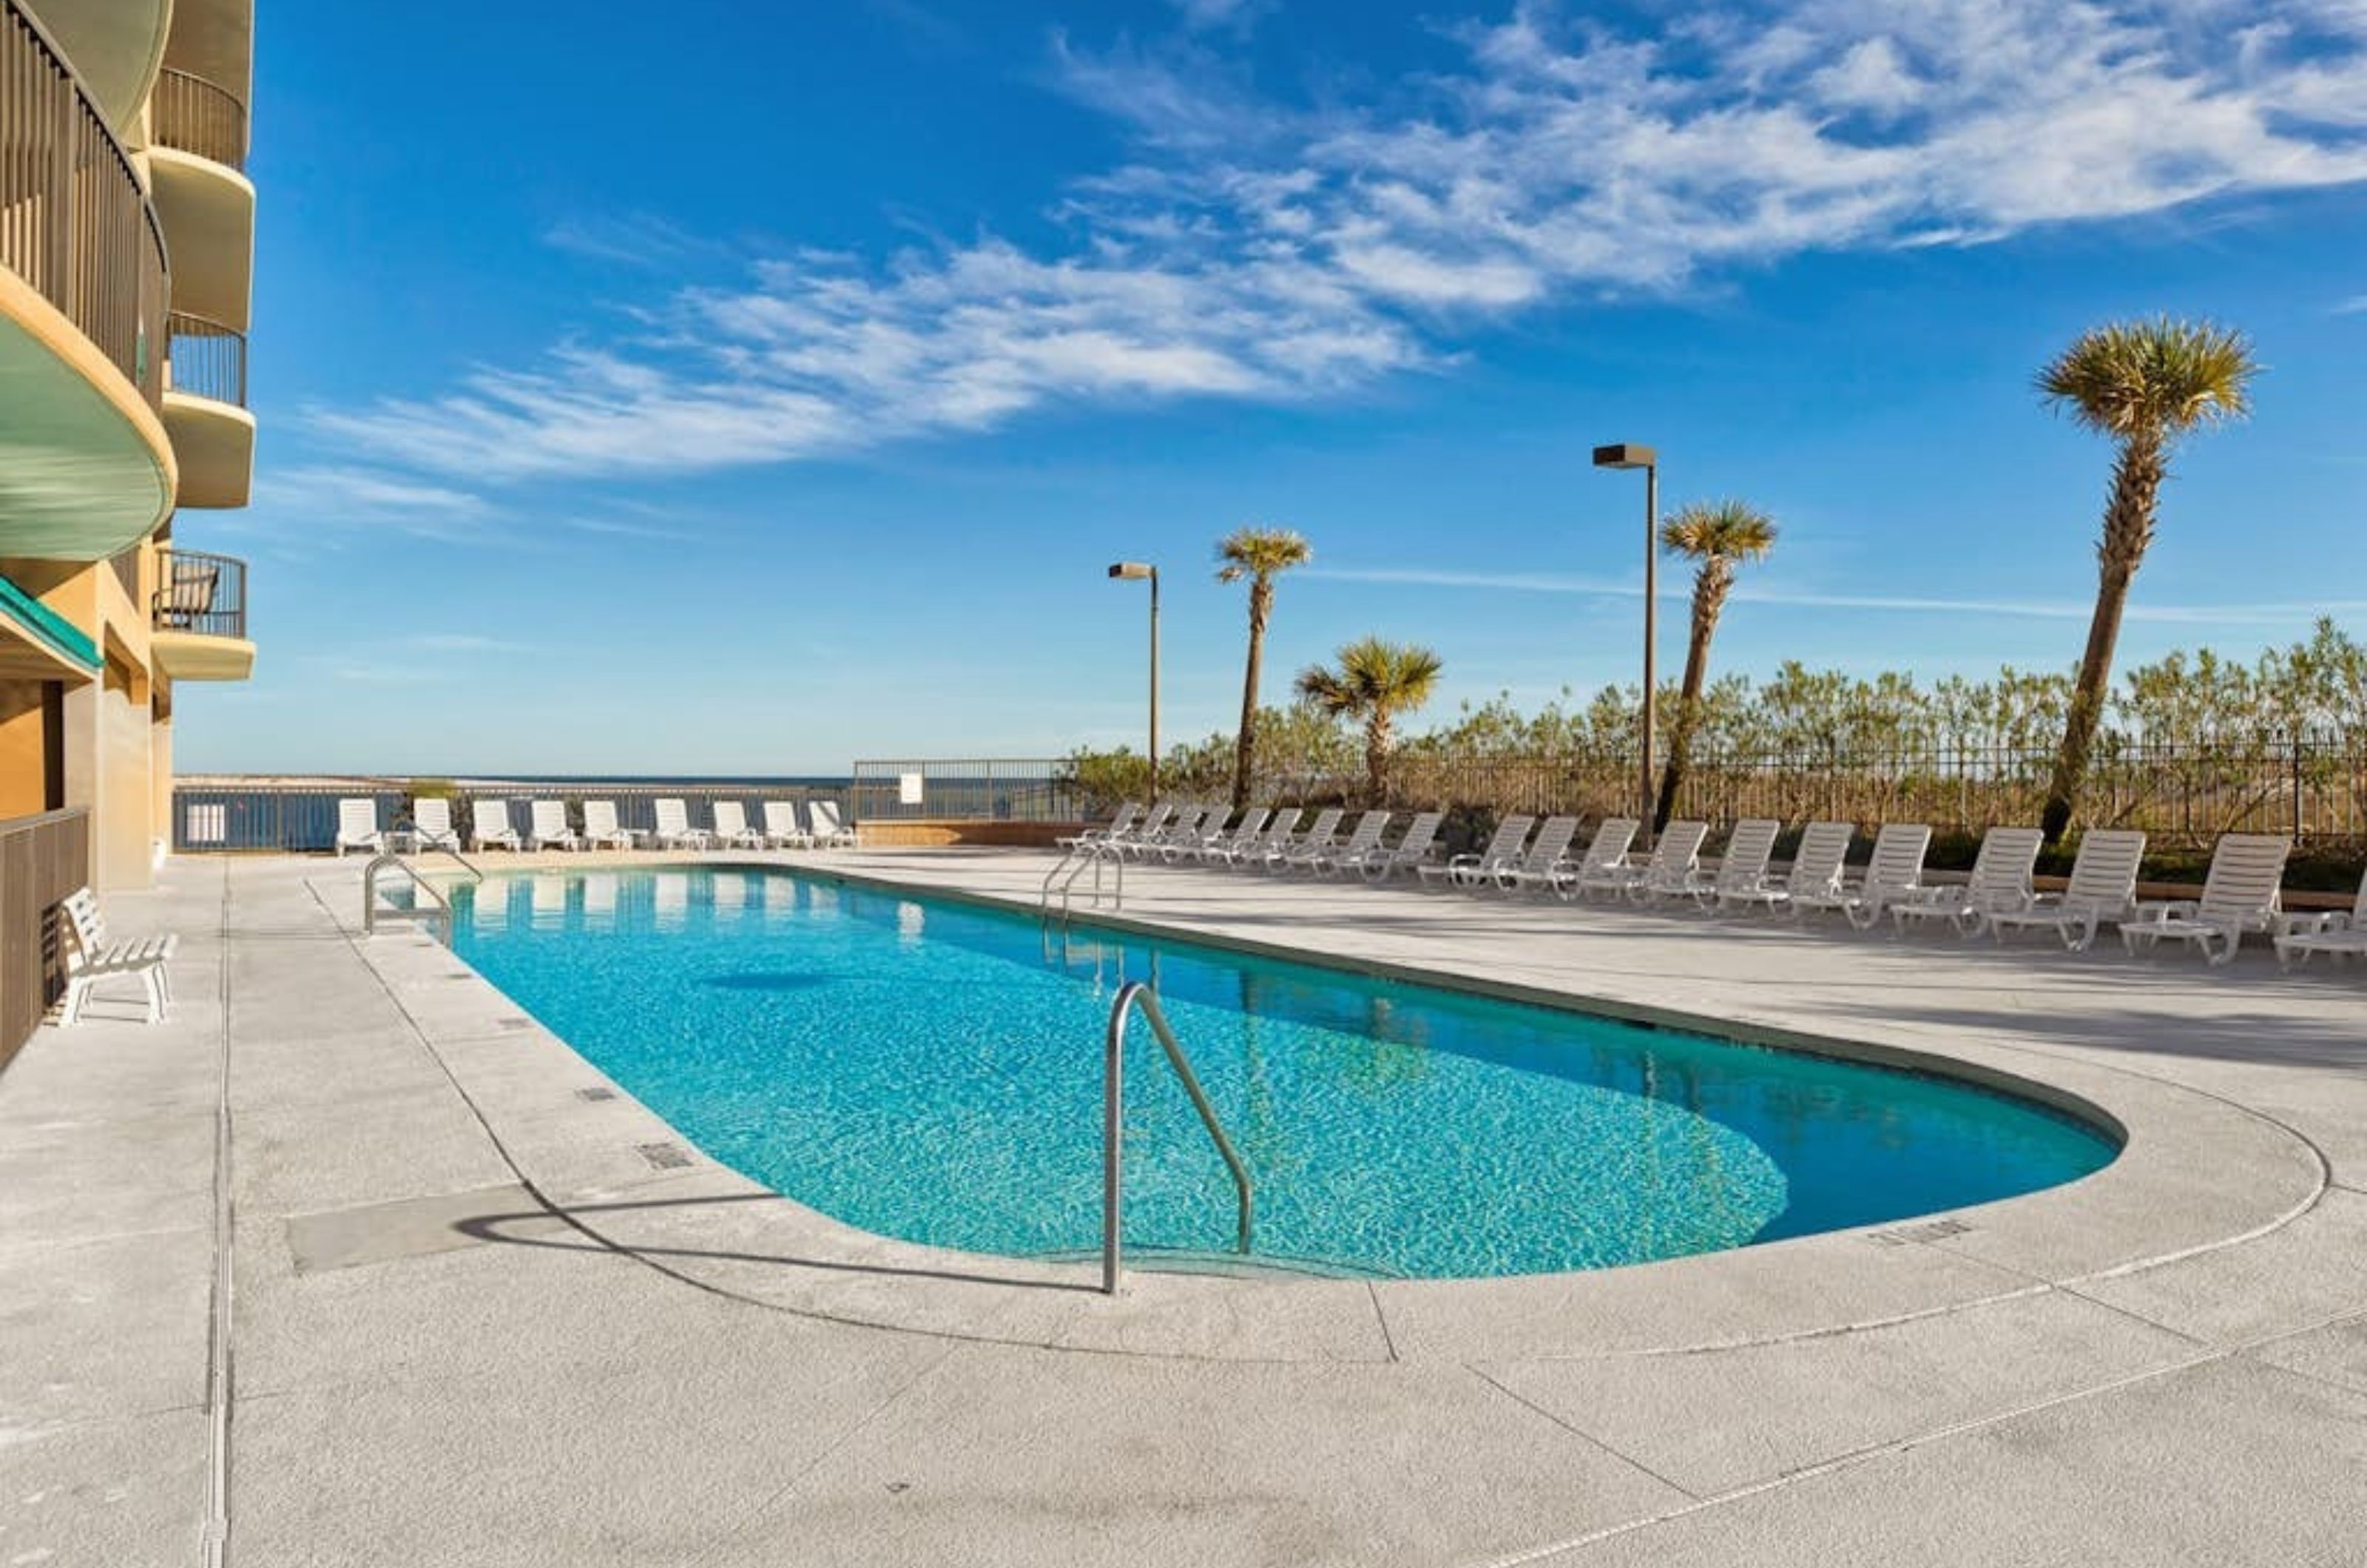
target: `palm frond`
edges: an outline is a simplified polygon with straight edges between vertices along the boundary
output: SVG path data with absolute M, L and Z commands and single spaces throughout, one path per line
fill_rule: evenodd
M 2163 438 L 2245 417 L 2249 412 L 2249 383 L 2260 371 L 2248 339 L 2238 331 L 2206 321 L 2183 321 L 2166 316 L 2109 324 L 2087 332 L 2041 371 L 2036 385 L 2048 400 L 2085 426 L 2119 440 L 2146 433 Z
M 1229 583 L 1247 577 L 1263 581 L 1310 560 L 1311 547 L 1304 536 L 1293 530 L 1243 526 L 1218 542 L 1217 555 L 1219 565 L 1217 581 Z
M 1770 553 L 1778 536 L 1777 526 L 1768 515 L 1736 499 L 1691 504 L 1670 514 L 1662 523 L 1659 538 L 1664 550 L 1700 561 L 1720 559 L 1740 563 L 1760 560 Z

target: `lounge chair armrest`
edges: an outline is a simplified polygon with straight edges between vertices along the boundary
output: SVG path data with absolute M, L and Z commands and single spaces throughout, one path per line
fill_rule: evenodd
M 2135 905 L 2133 912 L 2125 918 L 2123 923 L 2142 925 L 2156 924 L 2173 919 L 2191 919 L 2199 913 L 2199 904 L 2191 900 L 2172 900 L 2169 901 L 2144 901 Z

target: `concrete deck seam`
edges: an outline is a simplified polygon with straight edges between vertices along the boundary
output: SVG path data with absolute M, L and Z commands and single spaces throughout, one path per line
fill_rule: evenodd
M 685 1564 L 685 1568 L 699 1568 L 700 1564 L 713 1562 L 718 1553 L 758 1524 L 770 1511 L 804 1483 L 815 1472 L 873 1425 L 922 1382 L 934 1376 L 963 1348 L 957 1344 L 946 1346 L 941 1353 L 880 1399 L 872 1408 L 853 1422 L 776 1490 L 745 1510 L 741 1522 L 720 1533 L 707 1550 Z
M 1390 1364 L 1399 1363 L 1400 1359 L 1387 1320 L 1384 1305 L 1380 1299 L 1376 1283 L 1368 1280 L 1365 1283 L 1367 1297 L 1371 1304 L 1376 1324 L 1380 1330 Z
M 2039 1414 L 2237 1358 L 2239 1351 L 2231 1348 L 2187 1358 L 2111 1381 L 1906 1437 L 1857 1449 L 1756 1482 L 1701 1498 L 1698 1502 L 1514 1553 L 1477 1561 L 1472 1568 L 1522 1568 L 1569 1552 L 1937 1443 L 1973 1434 Z
M 1697 1504 L 1705 1500 L 1702 1494 L 1658 1471 L 1596 1435 L 1580 1427 L 1562 1416 L 1532 1400 L 1489 1374 L 1478 1365 L 1461 1362 L 1463 1371 L 1505 1397 L 1600 1451 Z
M 205 1402 L 209 1417 L 208 1510 L 202 1535 L 202 1560 L 208 1568 L 221 1568 L 227 1556 L 230 1534 L 230 1474 L 232 1401 L 236 1395 L 232 1364 L 234 1275 L 234 1199 L 232 1177 L 232 1138 L 231 1077 L 232 971 L 226 942 L 216 944 L 219 1041 L 212 1220 L 213 1265 L 209 1301 L 209 1348 Z M 232 887 L 229 863 L 221 867 L 218 923 L 222 931 L 229 930 Z

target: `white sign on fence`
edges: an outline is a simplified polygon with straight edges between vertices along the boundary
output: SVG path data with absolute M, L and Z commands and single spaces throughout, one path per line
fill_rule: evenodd
M 925 774 L 915 772 L 906 772 L 899 774 L 899 803 L 905 806 L 921 806 L 924 800 Z

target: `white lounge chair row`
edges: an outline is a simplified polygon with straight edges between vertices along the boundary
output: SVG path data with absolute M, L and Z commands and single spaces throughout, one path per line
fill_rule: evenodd
M 481 795 L 473 798 L 469 849 L 546 850 L 633 849 L 646 840 L 659 849 L 851 847 L 858 841 L 855 829 L 842 819 L 837 803 L 821 799 L 804 804 L 769 799 L 762 803 L 763 828 L 751 826 L 742 801 L 717 800 L 711 807 L 712 828 L 692 828 L 684 798 L 661 797 L 653 801 L 654 830 L 622 828 L 613 798 L 584 799 L 580 829 L 571 824 L 565 801 L 549 797 L 530 801 L 528 830 L 522 836 L 513 824 L 508 797 Z M 334 852 L 381 852 L 388 841 L 374 797 L 341 799 Z M 413 800 L 410 830 L 419 848 L 462 849 L 448 798 L 425 796 Z
M 1586 848 L 1574 853 L 1579 818 L 1514 815 L 1502 819 L 1483 849 L 1440 861 L 1431 853 L 1441 814 L 1419 815 L 1399 845 L 1382 848 L 1389 813 L 1365 813 L 1346 843 L 1335 840 L 1342 813 L 1329 809 L 1301 834 L 1297 809 L 1250 811 L 1229 825 L 1223 809 L 1158 807 L 1144 817 L 1128 810 L 1107 829 L 1071 841 L 1120 855 L 1332 874 L 1354 868 L 1376 881 L 1397 870 L 1417 871 L 1423 882 L 1467 891 L 1543 891 L 1575 899 L 1603 894 L 1638 903 L 1686 900 L 1704 909 L 1841 914 L 1856 929 L 1871 929 L 1888 918 L 1897 931 L 1943 920 L 1963 936 L 2051 931 L 2071 951 L 2088 950 L 2104 926 L 2114 925 L 2133 955 L 2169 940 L 2192 944 L 2214 965 L 2231 962 L 2246 934 L 2266 934 L 2287 965 L 2321 954 L 2367 957 L 2367 878 L 2351 911 L 2288 917 L 2281 909 L 2281 884 L 2292 840 L 2277 835 L 2227 835 L 2218 841 L 2199 898 L 2142 903 L 2135 895 L 2147 836 L 2136 830 L 2098 829 L 2083 836 L 2066 886 L 2042 895 L 2033 886 L 2043 836 L 2036 828 L 2001 827 L 1986 833 L 1965 881 L 1926 885 L 1923 874 L 1932 830 L 1924 824 L 1885 824 L 1862 871 L 1848 866 L 1853 823 L 1810 823 L 1783 875 L 1770 871 L 1781 824 L 1763 818 L 1737 822 L 1713 871 L 1699 863 L 1707 823 L 1672 820 L 1646 858 L 1630 854 L 1640 823 L 1622 817 L 1601 821 Z

